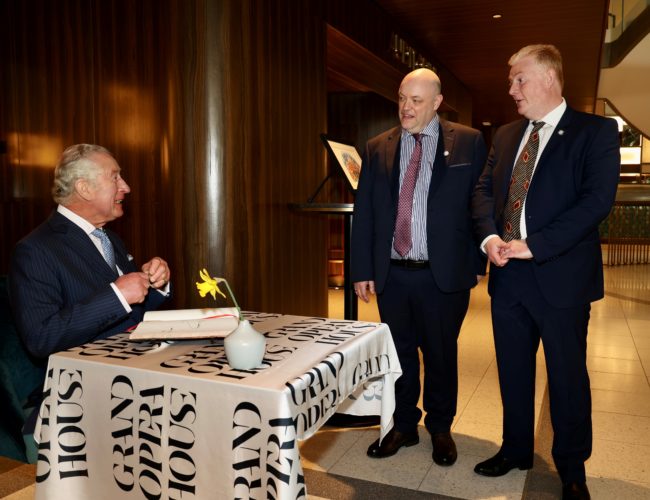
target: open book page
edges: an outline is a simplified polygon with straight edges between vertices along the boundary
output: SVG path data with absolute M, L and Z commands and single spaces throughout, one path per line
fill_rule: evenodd
M 163 340 L 212 338 L 225 337 L 238 326 L 238 308 L 205 308 L 203 309 L 192 309 L 161 311 L 152 311 L 145 313 L 143 320 L 130 334 L 130 339 L 135 340 L 161 339 Z

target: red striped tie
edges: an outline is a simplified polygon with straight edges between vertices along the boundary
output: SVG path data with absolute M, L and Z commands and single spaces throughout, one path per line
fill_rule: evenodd
M 406 173 L 403 180 L 399 195 L 398 208 L 394 236 L 394 249 L 402 256 L 406 255 L 412 247 L 411 222 L 412 215 L 414 190 L 416 185 L 421 163 L 422 151 L 421 134 L 412 134 L 416 141 L 415 147 L 409 162 Z

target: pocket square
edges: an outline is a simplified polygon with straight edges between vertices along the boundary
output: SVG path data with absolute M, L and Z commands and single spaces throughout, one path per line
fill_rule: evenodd
M 456 168 L 460 167 L 469 166 L 472 164 L 468 162 L 464 163 L 458 163 L 449 165 L 448 168 Z

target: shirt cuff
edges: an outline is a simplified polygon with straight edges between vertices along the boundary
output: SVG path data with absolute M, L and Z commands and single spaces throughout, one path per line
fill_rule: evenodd
M 485 247 L 488 241 L 493 238 L 499 236 L 496 234 L 493 234 L 489 235 L 481 242 L 480 247 L 481 251 L 485 254 L 487 254 L 486 250 L 485 252 Z
M 164 288 L 160 289 L 155 289 L 164 296 L 169 296 L 170 290 L 170 282 L 167 282 Z
M 116 283 L 110 283 L 110 284 L 114 291 L 124 308 L 127 313 L 131 313 L 132 309 L 128 303 L 123 295 L 115 284 Z

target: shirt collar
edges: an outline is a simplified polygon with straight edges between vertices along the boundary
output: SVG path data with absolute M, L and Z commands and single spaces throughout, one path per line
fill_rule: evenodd
M 545 124 L 545 127 L 549 125 L 554 128 L 558 125 L 559 122 L 567 107 L 566 101 L 562 97 L 562 102 L 541 119 Z
M 86 234 L 91 235 L 92 231 L 96 229 L 94 225 L 88 221 L 71 210 L 62 205 L 57 205 L 57 212 L 61 214 L 83 230 Z
M 439 118 L 437 113 L 433 118 L 427 125 L 420 133 L 421 135 L 428 136 L 433 136 L 435 135 L 439 125 Z M 403 141 L 406 137 L 412 136 L 414 135 L 404 129 L 402 128 L 401 137 Z

